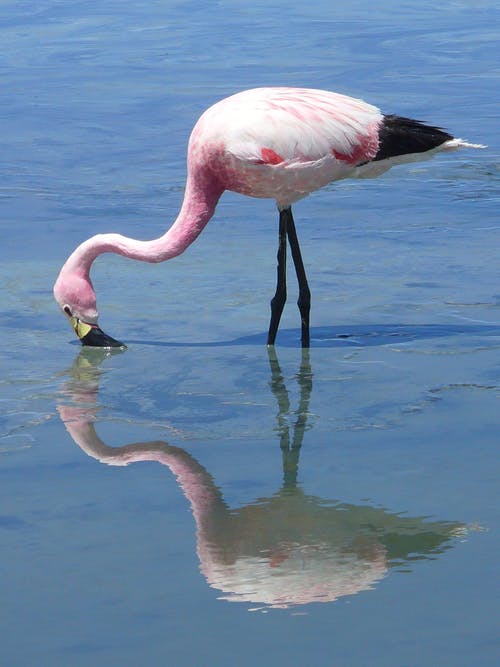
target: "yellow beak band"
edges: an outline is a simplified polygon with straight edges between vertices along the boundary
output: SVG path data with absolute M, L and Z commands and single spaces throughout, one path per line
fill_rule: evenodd
M 79 339 L 81 339 L 87 335 L 92 329 L 92 326 L 80 320 L 77 317 L 73 316 L 70 319 L 71 325 Z

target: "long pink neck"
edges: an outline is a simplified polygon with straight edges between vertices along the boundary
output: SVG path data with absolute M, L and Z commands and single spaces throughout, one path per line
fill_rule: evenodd
M 136 260 L 152 263 L 158 263 L 172 258 L 180 254 L 195 241 L 212 216 L 218 201 L 224 189 L 213 175 L 206 170 L 197 169 L 192 171 L 188 176 L 182 207 L 176 220 L 163 236 L 153 240 L 143 241 L 112 233 L 96 235 L 78 246 L 65 263 L 64 269 L 81 271 L 88 275 L 93 261 L 101 254 L 111 252 Z

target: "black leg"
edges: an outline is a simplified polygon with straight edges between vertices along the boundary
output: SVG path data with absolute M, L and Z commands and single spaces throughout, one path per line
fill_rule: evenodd
M 268 334 L 267 345 L 274 345 L 277 332 L 287 296 L 286 283 L 286 255 L 287 219 L 286 211 L 280 211 L 279 232 L 279 244 L 277 256 L 277 283 L 275 295 L 271 301 L 271 317 Z
M 298 282 L 299 290 L 298 305 L 301 317 L 301 330 L 302 348 L 310 348 L 309 320 L 310 310 L 310 291 L 298 241 L 294 222 L 291 209 L 288 209 L 284 212 L 287 213 L 287 232 Z

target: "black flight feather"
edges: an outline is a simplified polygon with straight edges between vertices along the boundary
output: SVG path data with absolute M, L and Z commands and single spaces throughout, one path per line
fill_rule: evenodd
M 401 155 L 421 153 L 434 149 L 449 140 L 453 139 L 452 135 L 438 127 L 427 125 L 423 122 L 395 115 L 384 115 L 383 121 L 379 131 L 379 149 L 372 161 L 378 161 Z

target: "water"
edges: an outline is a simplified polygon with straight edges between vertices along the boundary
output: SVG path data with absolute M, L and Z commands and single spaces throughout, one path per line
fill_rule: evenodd
M 365 1 L 290 6 L 286 3 L 137 3 L 26 2 L 2 4 L 1 274 L 0 437 L 2 602 L 0 620 L 3 663 L 10 665 L 288 665 L 404 667 L 495 664 L 496 556 L 499 547 L 496 480 L 499 400 L 500 299 L 498 289 L 498 6 L 494 2 L 388 3 L 375 10 Z M 93 269 L 104 329 L 129 344 L 126 353 L 82 352 L 52 300 L 51 285 L 64 258 L 81 240 L 104 230 L 145 238 L 157 236 L 172 220 L 182 200 L 187 136 L 199 113 L 212 102 L 237 90 L 267 83 L 328 88 L 363 97 L 390 112 L 427 119 L 488 148 L 400 168 L 375 181 L 338 183 L 297 204 L 295 213 L 313 295 L 311 352 L 301 353 L 293 282 L 274 356 L 264 346 L 275 273 L 277 218 L 273 204 L 226 194 L 199 242 L 167 266 L 144 266 L 115 257 L 103 257 Z

